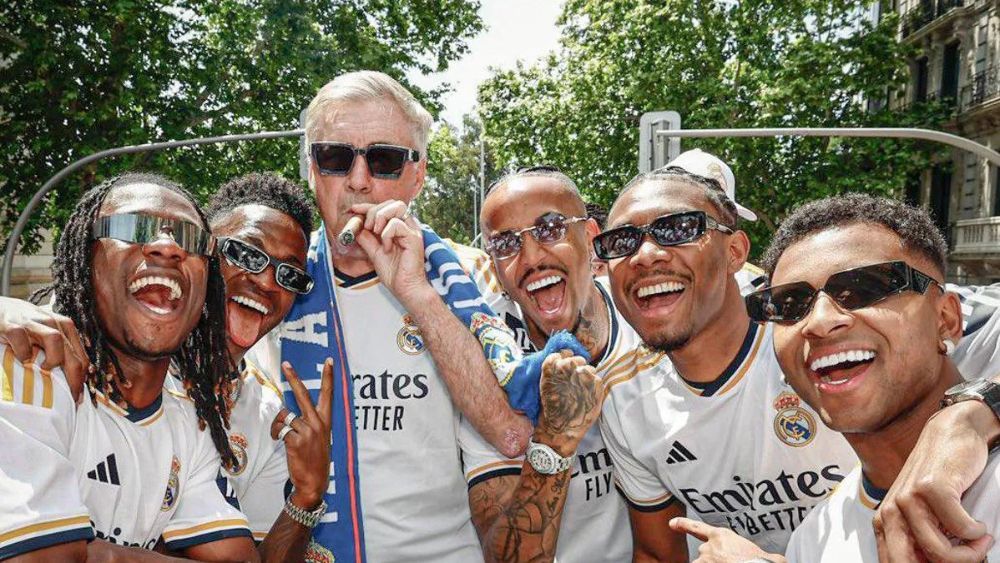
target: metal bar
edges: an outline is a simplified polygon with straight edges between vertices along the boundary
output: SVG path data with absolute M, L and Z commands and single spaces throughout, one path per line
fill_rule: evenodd
M 965 150 L 984 158 L 993 165 L 1000 166 L 1000 153 L 974 141 L 955 135 L 939 131 L 915 128 L 757 128 L 755 129 L 708 129 L 662 130 L 656 131 L 655 135 L 668 137 L 687 138 L 732 137 L 768 137 L 791 136 L 820 137 L 850 137 L 919 139 L 938 142 Z
M 26 227 L 31 215 L 49 191 L 65 178 L 85 165 L 104 158 L 126 154 L 148 152 L 180 147 L 197 145 L 302 136 L 304 132 L 303 128 L 293 130 L 273 131 L 181 140 L 120 147 L 106 150 L 84 157 L 68 165 L 47 181 L 34 195 L 20 215 L 8 239 L 0 273 L 0 295 L 7 296 L 10 292 L 13 264 L 17 246 L 20 237 Z

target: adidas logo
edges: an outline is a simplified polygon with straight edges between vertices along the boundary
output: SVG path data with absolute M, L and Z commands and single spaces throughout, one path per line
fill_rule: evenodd
M 114 485 L 120 485 L 119 477 L 114 453 L 107 456 L 106 460 L 97 464 L 96 468 L 87 473 L 87 477 L 97 481 Z
M 697 457 L 692 453 L 678 441 L 674 441 L 669 454 L 665 462 L 669 465 L 697 460 Z

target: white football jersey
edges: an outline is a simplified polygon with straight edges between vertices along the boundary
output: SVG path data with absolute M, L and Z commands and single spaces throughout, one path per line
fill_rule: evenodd
M 878 558 L 875 535 L 872 526 L 872 520 L 885 492 L 876 488 L 865 478 L 859 465 L 849 474 L 828 499 L 817 505 L 793 534 L 786 555 L 790 563 L 836 563 L 877 562 Z M 989 460 L 983 473 L 962 498 L 962 504 L 972 517 L 986 525 L 988 533 L 996 537 L 1000 530 L 1000 511 L 996 510 L 1000 502 L 1000 456 L 992 455 Z M 994 544 L 988 554 L 988 561 L 1000 561 L 1000 544 Z
M 271 423 L 283 406 L 281 393 L 269 377 L 265 376 L 252 362 L 244 362 L 244 367 L 234 393 L 235 399 L 230 416 L 229 442 L 239 464 L 232 469 L 223 469 L 239 503 L 239 507 L 246 517 L 255 541 L 262 541 L 282 511 L 286 496 L 291 490 L 284 442 L 273 440 L 270 433 Z M 174 377 L 166 377 L 165 388 L 181 394 L 185 393 L 182 383 Z
M 188 396 L 165 391 L 154 403 L 143 409 L 122 409 L 98 393 L 94 402 L 87 393 L 78 408 L 74 403 L 60 369 L 47 373 L 35 366 L 44 360 L 40 355 L 33 364 L 19 365 L 8 348 L 0 346 L 4 361 L 1 377 L 5 382 L 0 409 L 5 434 L 0 481 L 0 503 L 11 503 L 20 508 L 0 511 L 0 549 L 13 554 L 59 543 L 43 533 L 55 530 L 60 534 L 77 533 L 84 525 L 92 526 L 95 537 L 120 545 L 152 549 L 162 537 L 168 549 L 175 551 L 230 537 L 250 537 L 246 519 L 235 506 L 235 498 L 224 495 L 232 489 L 221 472 L 220 461 L 209 433 L 199 430 L 195 409 Z M 67 517 L 79 525 L 66 530 Z M 82 506 L 88 519 L 80 521 Z
M 647 369 L 633 370 L 604 380 L 608 394 L 602 409 L 601 429 L 615 466 L 616 483 L 634 510 L 659 511 L 675 501 L 684 503 L 688 515 L 712 525 L 729 528 L 770 552 L 783 552 L 792 532 L 810 510 L 842 480 L 858 460 L 842 435 L 826 428 L 817 414 L 785 384 L 773 350 L 771 327 L 750 323 L 743 345 L 724 373 L 708 386 L 683 381 L 667 359 Z
M 565 562 L 598 561 L 617 562 L 630 560 L 632 553 L 632 540 L 627 510 L 621 496 L 613 490 L 612 463 L 596 422 L 586 434 L 578 447 L 573 464 L 569 489 L 562 516 L 557 547 L 557 559 Z M 520 474 L 524 458 L 508 459 L 493 448 L 463 418 L 462 429 L 462 451 L 466 479 L 470 488 L 481 482 L 494 477 Z M 611 323 L 608 347 L 597 363 L 597 376 L 605 378 L 633 369 L 640 342 L 638 335 L 613 306 L 610 296 L 604 286 L 607 278 L 598 278 L 598 287 L 606 305 Z
M 482 561 L 482 553 L 472 522 L 460 457 L 459 440 L 460 413 L 453 404 L 444 381 L 437 374 L 435 364 L 409 314 L 373 272 L 357 278 L 335 273 L 336 297 L 344 330 L 348 360 L 353 378 L 361 500 L 366 554 L 371 561 Z M 280 347 L 275 338 L 265 338 L 247 355 L 268 374 L 280 374 Z M 482 264 L 489 259 L 483 253 L 470 248 L 455 247 L 467 271 L 479 273 L 477 283 L 484 287 Z

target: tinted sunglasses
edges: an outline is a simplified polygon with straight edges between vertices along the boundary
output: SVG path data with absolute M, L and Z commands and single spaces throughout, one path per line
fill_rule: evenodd
M 278 285 L 290 291 L 301 294 L 309 293 L 313 286 L 313 280 L 309 274 L 297 267 L 290 264 L 276 259 L 257 247 L 238 239 L 224 237 L 219 239 L 220 253 L 231 264 L 251 273 L 258 274 L 262 272 L 270 265 L 275 265 L 274 276 Z
M 92 235 L 95 239 L 110 238 L 130 243 L 143 244 L 154 242 L 164 235 L 171 239 L 187 253 L 209 257 L 214 253 L 215 240 L 211 233 L 199 226 L 183 220 L 169 219 L 141 213 L 126 213 L 106 216 L 97 219 L 92 228 Z
M 855 268 L 831 275 L 822 288 L 818 289 L 803 281 L 767 287 L 747 295 L 745 299 L 749 316 L 757 322 L 775 322 L 788 323 L 800 321 L 808 315 L 820 291 L 824 292 L 842 308 L 851 311 L 869 306 L 895 295 L 910 290 L 922 294 L 933 284 L 938 283 L 931 277 L 913 268 L 903 261 L 895 261 Z
M 588 217 L 575 217 L 567 218 L 561 214 L 554 212 L 548 212 L 537 218 L 533 226 L 518 230 L 510 230 L 497 233 L 491 236 L 486 243 L 486 250 L 494 259 L 501 260 L 513 257 L 519 253 L 522 247 L 522 238 L 525 233 L 530 233 L 539 243 L 548 245 L 553 244 L 565 238 L 568 226 L 581 221 L 586 221 Z
M 659 246 L 673 246 L 691 242 L 701 237 L 709 230 L 717 230 L 726 234 L 732 234 L 734 230 L 723 225 L 702 211 L 689 211 L 662 216 L 643 226 L 628 225 L 608 230 L 594 238 L 593 243 L 596 255 L 601 259 L 608 260 L 629 256 L 637 252 L 647 233 Z
M 311 144 L 311 151 L 312 157 L 322 175 L 345 176 L 350 172 L 357 156 L 364 156 L 369 170 L 373 177 L 383 179 L 398 179 L 408 161 L 416 162 L 420 160 L 420 155 L 419 151 L 400 146 L 388 144 L 373 144 L 359 148 L 347 143 L 327 142 L 316 142 Z

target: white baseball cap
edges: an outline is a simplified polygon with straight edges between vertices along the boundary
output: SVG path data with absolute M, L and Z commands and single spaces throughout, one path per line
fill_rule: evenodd
M 744 219 L 751 221 L 757 221 L 757 215 L 752 211 L 738 204 L 735 197 L 735 180 L 733 172 L 728 165 L 716 156 L 698 149 L 693 149 L 683 153 L 668 163 L 667 167 L 674 166 L 682 168 L 690 173 L 714 179 L 720 183 L 726 194 L 735 205 L 739 216 Z

